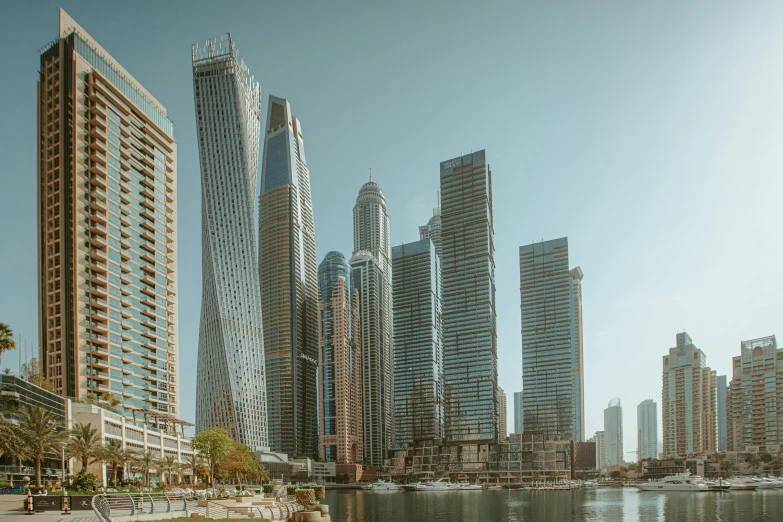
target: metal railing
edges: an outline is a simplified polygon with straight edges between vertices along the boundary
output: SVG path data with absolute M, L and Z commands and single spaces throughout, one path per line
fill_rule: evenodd
M 165 493 L 128 493 L 124 494 L 101 494 L 93 496 L 93 511 L 102 522 L 111 522 L 121 517 L 135 516 L 145 514 L 180 513 L 187 518 L 194 513 L 206 518 L 265 518 L 271 520 L 287 520 L 296 512 L 305 509 L 302 505 L 295 502 L 286 502 L 273 505 L 255 506 L 248 506 L 225 504 L 209 499 L 200 499 Z

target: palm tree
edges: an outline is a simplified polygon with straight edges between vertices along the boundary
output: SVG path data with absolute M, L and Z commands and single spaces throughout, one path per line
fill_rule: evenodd
M 144 471 L 145 481 L 145 485 L 149 487 L 149 477 L 151 469 L 155 467 L 157 460 L 157 458 L 151 450 L 147 450 L 142 452 L 136 452 L 132 461 Z
M 24 458 L 23 446 L 21 441 L 18 437 L 14 430 L 15 425 L 5 420 L 4 416 L 0 412 L 0 457 L 5 456 L 12 458 L 19 459 Z
M 723 474 L 724 478 L 728 478 L 733 465 L 729 460 L 724 459 L 720 463 L 720 469 L 724 472 Z
M 264 466 L 259 464 L 255 479 L 256 478 L 259 482 L 263 483 L 269 481 L 270 477 L 268 472 Z
M 198 480 L 197 475 L 198 475 L 198 471 L 203 465 L 203 460 L 195 451 L 191 455 L 186 458 L 185 463 L 186 469 L 189 469 L 191 472 L 191 480 L 193 485 L 197 485 Z
M 66 452 L 71 456 L 80 460 L 82 465 L 82 469 L 86 468 L 92 458 L 93 462 L 100 456 L 100 450 L 102 449 L 99 431 L 89 423 L 85 424 L 77 423 L 70 432 L 71 439 L 66 448 Z
M 177 459 L 169 455 L 165 455 L 164 457 L 156 461 L 156 465 L 161 475 L 161 479 L 164 480 L 163 472 L 167 473 L 166 474 L 165 479 L 168 479 L 169 483 L 171 483 L 171 476 L 175 467 L 177 463 Z
M 60 449 L 60 443 L 69 441 L 69 433 L 55 417 L 51 410 L 27 405 L 20 408 L 11 410 L 18 420 L 18 424 L 10 424 L 10 428 L 13 434 L 19 441 L 19 454 L 25 460 L 33 460 L 35 467 L 36 483 L 37 487 L 42 487 L 41 474 L 41 463 L 46 453 L 57 453 Z
M 16 348 L 15 342 L 13 338 L 13 331 L 8 325 L 4 323 L 0 323 L 0 361 L 3 352 L 9 351 Z
M 117 477 L 118 467 L 133 459 L 135 454 L 123 448 L 121 442 L 112 438 L 100 450 L 101 459 L 110 464 L 113 469 L 113 480 L 112 484 L 116 487 L 117 483 Z

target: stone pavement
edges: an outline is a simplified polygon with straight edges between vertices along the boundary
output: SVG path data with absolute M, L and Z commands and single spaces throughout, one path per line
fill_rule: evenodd
M 2 495 L 0 498 L 0 522 L 74 522 L 99 522 L 99 519 L 90 511 L 81 511 L 71 515 L 63 515 L 58 511 L 51 511 L 32 515 L 28 515 L 21 507 L 26 495 Z

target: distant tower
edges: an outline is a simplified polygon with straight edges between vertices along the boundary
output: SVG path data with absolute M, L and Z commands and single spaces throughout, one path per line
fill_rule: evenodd
M 649 399 L 640 403 L 637 407 L 637 443 L 638 459 L 641 460 L 649 458 L 658 458 L 657 448 L 658 446 L 658 434 L 657 405 L 653 400 Z
M 498 441 L 497 352 L 494 269 L 494 242 L 491 173 L 484 150 L 440 162 L 442 245 L 443 289 L 444 372 L 446 411 L 446 428 L 445 437 L 449 442 L 468 441 Z
M 507 428 L 507 397 L 501 386 L 498 386 L 498 407 L 499 413 L 498 420 L 499 440 L 504 441 L 508 435 Z
M 259 274 L 264 325 L 270 446 L 272 450 L 294 456 L 314 457 L 318 455 L 317 380 L 318 354 L 318 290 L 315 236 L 308 167 L 306 163 L 301 122 L 292 115 L 288 100 L 270 96 L 267 116 L 259 209 Z
M 433 208 L 433 215 L 427 223 L 427 224 L 419 227 L 420 240 L 429 239 L 434 243 L 436 253 L 440 258 L 442 255 L 442 243 L 441 234 L 442 230 L 441 215 L 441 211 L 440 207 Z
M 623 442 L 623 424 L 621 403 L 619 398 L 615 398 L 610 401 L 608 406 L 604 411 L 604 433 L 605 439 L 604 452 L 607 466 L 615 466 L 624 463 Z
M 514 392 L 514 433 L 524 433 L 524 421 L 523 398 L 523 392 Z
M 319 349 L 320 423 L 320 457 L 323 462 L 361 463 L 363 459 L 362 440 L 362 360 L 359 342 L 361 335 L 358 308 L 358 292 L 350 286 L 350 267 L 341 253 L 334 251 L 327 254 L 319 267 L 320 317 Z
M 199 336 L 196 402 L 196 424 L 205 428 L 216 426 L 224 428 L 238 441 L 254 450 L 268 447 L 263 332 L 254 229 L 255 196 L 259 141 L 261 89 L 236 51 L 230 33 L 193 46 L 192 58 L 202 192 L 202 300 Z
M 596 451 L 596 466 L 599 471 L 606 469 L 607 465 L 606 463 L 605 444 L 606 446 L 605 437 L 605 431 L 598 431 L 595 433 Z
M 561 434 L 567 439 L 584 440 L 584 380 L 582 314 L 582 286 L 583 273 L 580 267 L 569 269 L 568 238 L 561 238 L 522 246 L 519 250 L 522 333 L 522 347 L 525 426 L 527 430 Z
M 392 256 L 394 275 L 393 287 L 394 335 L 395 358 L 394 363 L 394 398 L 395 444 L 398 448 L 405 447 L 416 440 L 442 438 L 444 417 L 443 391 L 443 356 L 442 343 L 440 263 L 433 244 L 428 238 L 418 241 L 393 247 Z

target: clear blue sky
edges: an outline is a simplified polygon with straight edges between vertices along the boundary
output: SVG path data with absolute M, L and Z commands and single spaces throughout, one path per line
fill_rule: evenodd
M 584 269 L 585 382 L 587 434 L 602 428 L 605 404 L 618 395 L 624 405 L 625 450 L 636 448 L 636 404 L 649 397 L 661 402 L 661 359 L 680 330 L 687 330 L 718 374 L 728 372 L 741 340 L 779 333 L 783 310 L 781 207 L 783 152 L 783 5 L 779 2 L 584 2 L 384 3 L 190 1 L 66 2 L 4 1 L 0 7 L 0 65 L 0 231 L 0 320 L 37 343 L 35 101 L 39 48 L 57 35 L 57 5 L 61 5 L 164 105 L 175 122 L 178 153 L 180 359 L 182 378 L 182 417 L 193 420 L 198 327 L 201 292 L 200 191 L 191 79 L 190 44 L 229 31 L 265 93 L 287 98 L 302 122 L 313 193 L 319 261 L 330 249 L 351 253 L 352 205 L 370 167 L 387 198 L 393 244 L 417 239 L 417 226 L 426 222 L 437 199 L 439 161 L 485 147 L 493 173 L 500 383 L 509 395 L 509 420 L 512 424 L 512 392 L 521 388 L 518 246 L 537 240 L 569 236 L 570 262 Z M 16 354 L 8 354 L 2 363 L 16 369 Z

